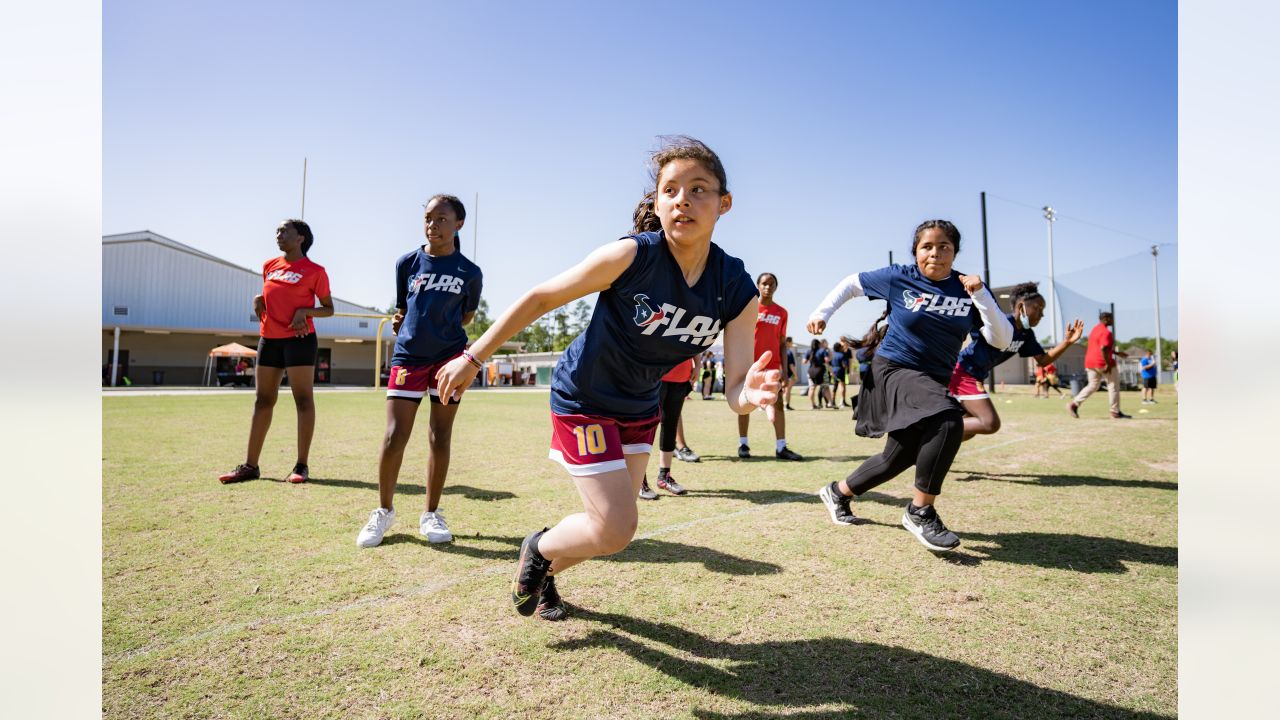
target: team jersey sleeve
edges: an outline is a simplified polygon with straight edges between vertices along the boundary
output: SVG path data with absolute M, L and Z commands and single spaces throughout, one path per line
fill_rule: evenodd
M 481 297 L 483 282 L 483 277 L 481 272 L 477 269 L 476 276 L 471 282 L 467 283 L 467 297 L 464 306 L 464 314 L 476 311 L 479 305 Z
M 635 235 L 624 236 L 620 239 L 632 239 L 636 244 L 636 253 L 631 263 L 613 282 L 610 286 L 615 287 L 627 286 L 634 277 L 643 273 L 652 262 L 653 254 L 650 250 L 656 246 L 648 241 L 648 237 L 655 233 L 642 233 Z
M 395 306 L 399 309 L 407 309 L 407 292 L 409 265 L 408 255 L 399 259 L 396 264 L 396 297 Z
M 1013 326 L 998 305 L 995 299 L 984 285 L 979 292 L 972 296 L 974 305 L 978 310 L 979 319 L 975 319 L 975 323 L 981 322 L 980 331 L 983 339 L 993 348 L 997 350 L 1003 350 L 1008 347 L 1012 340 L 1013 334 Z
M 893 280 L 898 274 L 894 266 L 889 266 L 872 271 L 858 273 L 859 284 L 863 295 L 872 299 L 887 299 L 891 296 Z
M 313 290 L 316 298 L 325 298 L 331 296 L 330 283 L 326 270 L 322 266 L 317 266 L 317 270 L 315 284 Z
M 818 307 L 810 315 L 810 321 L 819 320 L 826 322 L 836 310 L 849 300 L 858 297 L 866 296 L 867 294 L 864 290 L 863 277 L 872 273 L 854 273 L 841 280 L 824 298 Z
M 264 262 L 261 275 L 265 284 L 270 265 L 274 260 L 269 260 Z
M 734 258 L 732 262 L 727 269 L 727 279 L 725 291 L 723 325 L 739 316 L 751 300 L 758 296 L 759 292 L 750 275 L 746 272 L 745 267 L 741 260 Z

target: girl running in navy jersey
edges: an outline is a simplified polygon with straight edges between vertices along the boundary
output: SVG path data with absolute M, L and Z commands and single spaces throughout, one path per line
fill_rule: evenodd
M 896 265 L 848 276 L 828 294 L 809 320 L 808 331 L 821 334 L 833 312 L 850 299 L 861 296 L 887 300 L 890 311 L 888 330 L 872 361 L 871 386 L 860 391 L 856 433 L 867 438 L 889 434 L 882 454 L 868 459 L 846 479 L 823 487 L 818 492 L 835 523 L 847 525 L 856 522 L 849 505 L 852 499 L 916 466 L 915 493 L 902 519 L 902 525 L 929 549 L 941 552 L 957 547 L 961 540 L 944 525 L 933 506 L 963 435 L 962 408 L 947 390 L 952 368 L 965 336 L 976 327 L 991 346 L 1004 349 L 1010 342 L 1013 328 L 979 278 L 954 272 L 952 265 L 960 244 L 960 233 L 951 222 L 931 219 L 916 228 L 912 248 L 915 265 Z
M 1013 340 L 1004 350 L 997 350 L 976 330 L 971 332 L 971 342 L 962 349 L 948 388 L 951 395 L 960 401 L 965 410 L 963 439 L 967 440 L 978 434 L 995 434 L 1000 428 L 1000 418 L 983 385 L 984 381 L 996 366 L 1014 356 L 1034 358 L 1040 367 L 1051 364 L 1083 335 L 1083 322 L 1077 318 L 1067 328 L 1065 339 L 1048 352 L 1043 349 L 1032 330 L 1042 319 L 1046 300 L 1037 292 L 1037 283 L 1029 282 L 1014 287 L 1010 292 L 1013 314 L 1005 317 L 1013 326 Z
M 679 136 L 652 157 L 656 195 L 653 211 L 662 230 L 634 234 L 599 248 L 574 267 L 529 290 L 461 357 L 449 363 L 437 373 L 442 396 L 467 388 L 482 363 L 505 341 L 544 313 L 595 291 L 600 293 L 589 325 L 562 355 L 554 371 L 551 390 L 552 436 L 550 457 L 569 471 L 583 502 L 583 512 L 565 517 L 557 525 L 530 533 L 521 544 L 511 596 L 520 615 L 538 613 L 548 620 L 566 615 L 553 579 L 570 566 L 591 558 L 620 552 L 628 545 L 637 527 L 637 497 L 658 423 L 660 378 L 673 366 L 706 350 L 724 329 L 726 399 L 740 415 L 761 406 L 771 418 L 780 382 L 778 370 L 766 371 L 768 353 L 752 364 L 754 328 L 757 316 L 756 289 L 741 260 L 728 255 L 710 239 L 717 220 L 732 207 L 724 167 L 714 152 L 698 140 Z
M 333 316 L 334 310 L 326 270 L 306 257 L 315 239 L 310 227 L 300 219 L 288 219 L 276 229 L 276 244 L 285 255 L 267 261 L 263 267 L 264 291 L 253 299 L 253 311 L 260 321 L 260 337 L 257 353 L 255 376 L 256 396 L 245 462 L 218 478 L 224 484 L 260 478 L 258 463 L 283 378 L 287 375 L 298 415 L 296 464 L 286 480 L 291 483 L 304 483 L 309 477 L 308 459 L 315 423 L 313 388 L 318 342 L 312 318 Z
M 373 511 L 355 541 L 359 547 L 377 547 L 394 520 L 393 498 L 403 457 L 423 397 L 429 397 L 429 453 L 425 507 L 419 523 L 420 533 L 431 543 L 450 542 L 453 537 L 438 506 L 449 468 L 452 430 L 459 405 L 440 401 L 435 372 L 464 351 L 468 339 L 464 327 L 472 321 L 481 298 L 482 270 L 461 254 L 458 234 L 465 221 L 465 207 L 457 197 L 442 194 L 432 197 L 424 207 L 424 231 L 428 243 L 401 257 L 396 264 L 396 311 L 392 327 L 397 336 L 388 382 L 386 431 L 379 458 L 379 507 Z

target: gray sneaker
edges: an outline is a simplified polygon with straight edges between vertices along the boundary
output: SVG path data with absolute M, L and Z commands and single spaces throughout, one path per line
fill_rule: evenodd
M 674 454 L 676 458 L 682 461 L 693 463 L 697 463 L 700 462 L 700 456 L 686 446 L 675 450 Z
M 647 475 L 642 482 L 642 486 L 638 494 L 639 499 L 652 500 L 658 500 L 658 494 L 653 490 L 652 490 L 647 481 Z

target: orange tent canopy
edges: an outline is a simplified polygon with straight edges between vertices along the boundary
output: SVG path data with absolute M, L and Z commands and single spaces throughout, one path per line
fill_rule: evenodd
M 238 343 L 233 342 L 225 345 L 213 348 L 209 353 L 209 357 L 256 357 L 257 353 L 256 350 L 243 346 Z

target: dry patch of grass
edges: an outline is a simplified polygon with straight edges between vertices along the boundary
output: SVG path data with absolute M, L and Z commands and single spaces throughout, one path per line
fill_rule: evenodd
M 938 507 L 964 543 L 958 552 L 939 557 L 923 549 L 898 524 L 910 490 L 910 472 L 856 501 L 866 524 L 835 527 L 812 493 L 881 449 L 879 442 L 855 437 L 846 412 L 789 412 L 788 439 L 807 462 L 737 461 L 735 420 L 722 402 L 688 401 L 685 420 L 690 442 L 707 460 L 674 468 L 691 495 L 642 504 L 638 539 L 623 553 L 576 567 L 559 581 L 573 617 L 556 624 L 515 616 L 506 598 L 512 561 L 523 534 L 579 509 L 577 495 L 558 467 L 544 459 L 550 432 L 545 395 L 472 393 L 459 414 L 450 483 L 443 504 L 457 539 L 451 546 L 430 546 L 416 535 L 427 449 L 421 432 L 413 439 L 402 474 L 397 523 L 381 548 L 359 551 L 353 538 L 376 501 L 375 456 L 383 428 L 383 399 L 373 393 L 321 394 L 311 483 L 294 487 L 278 481 L 292 464 L 293 417 L 287 402 L 279 407 L 262 464 L 271 479 L 222 487 L 214 476 L 241 460 L 252 399 L 245 396 L 104 399 L 104 716 L 116 718 L 508 718 L 1153 717 L 1176 715 L 1176 403 L 1162 403 L 1133 421 L 1068 417 L 1059 404 L 1016 393 L 1001 395 L 1002 432 L 964 445 Z M 757 414 L 750 434 L 758 456 L 772 446 L 772 432 Z

